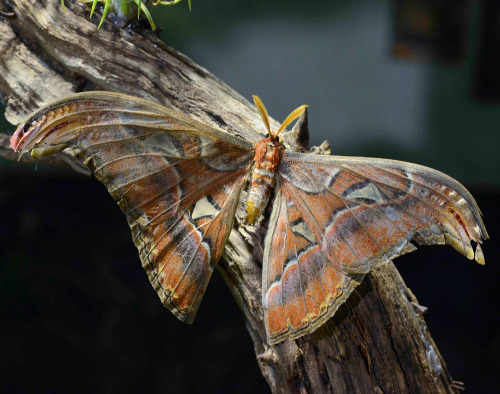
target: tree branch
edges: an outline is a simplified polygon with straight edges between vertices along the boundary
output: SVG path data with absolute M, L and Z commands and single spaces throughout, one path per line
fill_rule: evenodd
M 105 23 L 100 30 L 86 18 L 87 10 L 80 2 L 66 2 L 66 13 L 62 13 L 59 0 L 36 1 L 0 0 L 3 10 L 13 12 L 15 16 L 0 15 L 0 90 L 7 106 L 6 117 L 13 124 L 19 123 L 27 114 L 53 99 L 81 90 L 108 90 L 126 93 L 155 101 L 205 123 L 221 128 L 250 140 L 259 139 L 256 130 L 263 130 L 258 114 L 248 101 L 220 80 L 185 56 L 166 46 L 154 35 L 145 36 Z M 452 380 L 425 324 L 417 301 L 391 263 L 374 270 L 354 292 L 333 318 L 314 334 L 273 346 L 266 344 L 261 296 L 261 258 L 238 231 L 232 231 L 224 259 L 217 265 L 245 317 L 247 328 L 253 340 L 259 365 L 273 392 L 453 392 Z M 18 158 L 8 148 L 8 136 L 0 137 L 0 156 L 13 160 Z M 70 163 L 82 169 L 69 154 L 61 153 L 53 161 Z

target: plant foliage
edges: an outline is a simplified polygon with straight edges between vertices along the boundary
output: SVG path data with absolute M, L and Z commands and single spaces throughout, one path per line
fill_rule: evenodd
M 153 30 L 157 29 L 155 25 L 148 7 L 159 5 L 167 6 L 171 6 L 179 3 L 184 0 L 145 0 L 147 1 L 139 0 L 79 0 L 88 3 L 92 3 L 90 17 L 91 18 L 95 10 L 97 4 L 100 3 L 104 5 L 102 16 L 98 28 L 100 28 L 107 15 L 111 12 L 123 18 L 129 22 L 141 16 L 141 12 L 146 16 Z M 191 0 L 188 0 L 189 11 L 191 11 Z M 61 0 L 63 9 L 65 10 L 65 5 L 64 0 Z

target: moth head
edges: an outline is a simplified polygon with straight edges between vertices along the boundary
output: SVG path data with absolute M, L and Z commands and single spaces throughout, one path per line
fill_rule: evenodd
M 302 115 L 302 114 L 309 105 L 303 105 L 297 108 L 289 114 L 283 122 L 277 132 L 272 132 L 270 128 L 269 117 L 266 109 L 263 103 L 259 97 L 253 94 L 254 103 L 256 107 L 259 112 L 269 134 L 270 139 L 278 141 L 278 137 L 281 132 L 291 123 Z

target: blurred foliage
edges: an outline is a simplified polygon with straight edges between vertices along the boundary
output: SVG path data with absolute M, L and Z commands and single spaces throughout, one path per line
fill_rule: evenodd
M 327 138 L 333 145 L 335 154 L 392 158 L 426 165 L 447 173 L 469 186 L 474 185 L 487 188 L 500 186 L 500 164 L 499 145 L 500 104 L 479 101 L 471 93 L 471 85 L 477 73 L 475 65 L 478 48 L 479 5 L 472 2 L 469 12 L 467 51 L 464 62 L 456 66 L 437 61 L 417 62 L 396 60 L 390 55 L 391 33 L 391 4 L 382 0 L 322 0 L 314 2 L 299 0 L 248 1 L 220 0 L 216 2 L 197 2 L 192 13 L 183 5 L 167 9 L 148 6 L 156 25 L 163 28 L 161 38 L 167 45 L 188 56 L 247 97 L 256 93 L 266 100 L 272 116 L 278 118 L 286 116 L 292 104 L 311 104 L 310 128 L 312 144 L 317 145 Z M 2 132 L 12 133 L 14 129 L 3 117 L 4 107 L 0 104 Z M 0 162 L 0 171 L 19 163 Z M 399 139 L 393 138 L 399 131 Z M 104 6 L 98 3 L 101 12 Z
M 114 14 L 128 23 L 136 19 L 140 18 L 142 12 L 148 20 L 153 30 L 157 30 L 148 7 L 159 5 L 170 6 L 177 4 L 184 0 L 145 0 L 147 1 L 139 0 L 79 0 L 88 3 L 92 3 L 90 17 L 91 19 L 98 3 L 102 4 L 103 10 L 100 22 L 98 27 L 99 29 L 109 12 L 110 13 Z M 65 7 L 64 0 L 61 0 L 63 10 Z M 191 10 L 191 0 L 188 0 L 189 9 Z

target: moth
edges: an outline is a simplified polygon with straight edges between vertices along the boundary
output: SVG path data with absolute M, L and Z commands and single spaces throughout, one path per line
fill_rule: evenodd
M 268 204 L 273 204 L 263 247 L 262 299 L 267 336 L 270 344 L 311 333 L 333 315 L 370 270 L 398 256 L 416 250 L 415 244 L 448 244 L 468 258 L 484 265 L 484 256 L 480 245 L 488 236 L 475 200 L 461 184 L 445 174 L 420 165 L 385 159 L 320 155 L 290 151 L 283 143 L 281 133 L 305 111 L 306 106 L 299 107 L 288 116 L 277 131 L 271 130 L 268 114 L 260 99 L 254 95 L 254 103 L 269 134 L 257 141 L 248 141 L 151 102 L 126 95 L 108 92 L 87 92 L 69 96 L 39 109 L 20 125 L 11 139 L 11 148 L 22 153 L 30 151 L 34 159 L 68 149 L 105 185 L 126 216 L 144 268 L 163 304 L 181 320 L 192 323 L 214 268 L 221 256 L 234 223 L 240 199 L 245 209 L 242 226 L 258 226 Z

